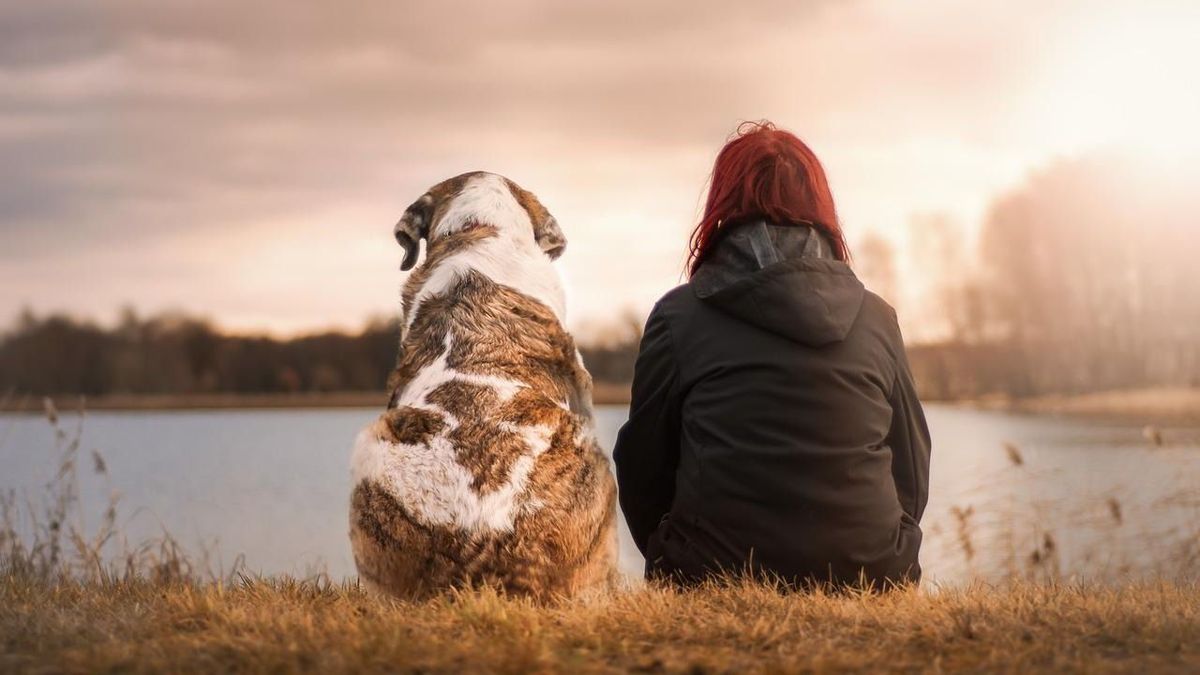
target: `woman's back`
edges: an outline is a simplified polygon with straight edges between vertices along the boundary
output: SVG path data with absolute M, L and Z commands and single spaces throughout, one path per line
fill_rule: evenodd
M 894 313 L 882 300 L 867 292 L 845 264 L 830 258 L 828 244 L 813 229 L 754 221 L 728 228 L 690 282 L 663 297 L 651 316 L 638 365 L 631 419 L 618 440 L 616 455 L 623 505 L 637 541 L 644 542 L 649 566 L 682 577 L 699 577 L 718 568 L 738 571 L 748 564 L 794 580 L 854 581 L 862 571 L 871 581 L 914 579 L 920 532 L 915 523 L 924 507 L 927 453 L 902 436 L 924 432 L 924 419 L 896 419 L 910 385 Z M 659 474 L 657 484 L 637 485 L 655 474 L 645 466 L 663 460 L 663 469 L 674 466 L 673 475 Z M 674 489 L 669 505 L 644 495 L 660 495 L 669 480 Z M 678 448 L 678 458 L 655 458 L 661 448 Z M 670 517 L 659 527 L 664 505 Z
M 647 558 L 647 574 L 691 583 L 716 572 L 769 572 L 793 583 L 878 584 L 919 579 L 920 521 L 928 493 L 929 433 L 914 389 L 894 311 L 860 284 L 848 265 L 849 253 L 823 168 L 811 149 L 796 137 L 767 123 L 746 123 L 718 155 L 703 215 L 691 238 L 690 282 L 666 294 L 650 315 L 636 365 L 629 422 L 621 429 L 614 452 L 621 504 L 634 539 Z

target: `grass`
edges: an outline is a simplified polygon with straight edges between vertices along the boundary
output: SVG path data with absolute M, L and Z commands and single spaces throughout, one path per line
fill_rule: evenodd
M 0 670 L 19 672 L 345 672 L 349 671 L 534 673 L 541 672 L 929 672 L 952 671 L 1031 672 L 1196 672 L 1200 667 L 1200 587 L 1163 584 L 1132 586 L 1119 589 L 1044 585 L 888 594 L 787 595 L 757 584 L 716 585 L 688 593 L 648 586 L 585 602 L 540 606 L 485 591 L 455 593 L 420 605 L 376 599 L 353 586 L 277 579 L 195 585 L 133 580 L 111 583 L 45 583 L 9 575 L 0 584 Z
M 1178 564 L 1176 582 L 1065 583 L 1058 567 L 1050 534 L 1035 552 L 1036 560 L 1017 570 L 1005 584 L 870 592 L 786 594 L 768 585 L 733 580 L 687 592 L 644 584 L 584 600 L 538 605 L 487 589 L 454 591 L 429 602 L 411 604 L 370 596 L 353 583 L 338 584 L 320 576 L 305 580 L 249 577 L 239 567 L 215 571 L 203 555 L 187 555 L 166 532 L 157 540 L 131 545 L 121 537 L 115 493 L 101 519 L 85 527 L 79 496 L 80 470 L 108 480 L 103 456 L 80 456 L 80 427 L 69 428 L 48 401 L 45 410 L 62 464 L 39 502 L 18 503 L 11 493 L 0 501 L 0 672 L 7 672 L 535 672 L 1004 672 L 1200 672 L 1200 577 L 1190 556 Z M 974 534 L 973 511 L 963 510 L 958 537 L 968 559 L 976 548 L 994 546 Z M 1027 465 L 1018 447 L 1005 448 L 1014 471 Z M 1120 504 L 1105 517 L 1120 522 Z

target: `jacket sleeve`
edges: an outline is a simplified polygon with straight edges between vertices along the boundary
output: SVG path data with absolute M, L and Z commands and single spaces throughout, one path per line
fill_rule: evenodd
M 668 322 L 657 306 L 648 320 L 641 343 L 634 374 L 629 418 L 618 434 L 613 454 L 616 469 L 620 503 L 635 542 L 644 555 L 648 539 L 672 505 L 675 491 L 675 470 L 679 460 L 680 440 L 680 378 Z
M 929 472 L 931 449 L 931 440 L 924 412 L 916 392 L 909 364 L 901 346 L 896 378 L 890 399 L 893 415 L 887 442 L 893 453 L 892 472 L 901 506 L 905 513 L 917 522 L 921 519 L 928 500 Z

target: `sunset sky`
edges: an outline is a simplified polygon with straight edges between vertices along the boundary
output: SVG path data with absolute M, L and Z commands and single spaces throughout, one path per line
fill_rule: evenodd
M 147 313 L 175 308 L 210 317 L 229 329 L 284 334 L 330 327 L 358 327 L 367 316 L 397 312 L 401 253 L 390 232 L 405 206 L 442 178 L 477 168 L 503 173 L 537 194 L 562 224 L 570 244 L 562 261 L 575 328 L 603 324 L 630 308 L 640 313 L 680 279 L 686 235 L 694 222 L 714 155 L 740 120 L 768 118 L 806 139 L 826 164 L 851 245 L 873 232 L 896 245 L 904 281 L 897 305 L 916 307 L 929 262 L 908 236 L 913 220 L 941 213 L 971 236 L 993 200 L 1054 159 L 1116 147 L 1134 150 L 1173 166 L 1200 146 L 1200 2 L 1012 1 L 633 2 L 573 1 L 326 3 L 323 10 L 291 2 L 3 2 L 0 6 L 0 326 L 8 325 L 24 306 L 110 321 L 125 303 Z

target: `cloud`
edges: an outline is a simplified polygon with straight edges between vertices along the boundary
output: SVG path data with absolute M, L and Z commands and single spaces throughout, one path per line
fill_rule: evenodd
M 589 152 L 596 145 L 650 143 L 661 146 L 695 139 L 694 115 L 651 122 L 673 106 L 697 107 L 712 98 L 699 79 L 736 97 L 740 86 L 730 72 L 698 69 L 696 59 L 677 59 L 671 52 L 723 22 L 728 28 L 765 23 L 765 18 L 726 17 L 719 3 L 689 3 L 688 10 L 638 5 L 613 13 L 608 3 L 424 3 L 382 4 L 364 14 L 324 5 L 299 7 L 292 3 L 82 3 L 46 2 L 5 7 L 0 25 L 0 151 L 5 159 L 0 191 L 0 221 L 12 256 L 58 250 L 106 233 L 129 237 L 170 228 L 217 227 L 240 214 L 287 215 L 291 210 L 309 211 L 312 200 L 368 198 L 383 186 L 408 195 L 437 178 L 464 154 L 480 156 L 528 153 L 529 164 L 567 145 Z M 773 17 L 809 14 L 789 2 L 765 7 Z M 53 234 L 66 228 L 88 236 L 66 237 Z M 713 128 L 726 128 L 727 115 L 713 118 Z
M 503 172 L 536 191 L 564 223 L 572 240 L 567 261 L 582 314 L 601 317 L 623 304 L 643 305 L 678 279 L 683 246 L 713 155 L 739 119 L 769 117 L 800 132 L 826 159 L 849 226 L 888 230 L 905 222 L 912 210 L 981 211 L 989 194 L 1017 179 L 1046 148 L 1021 138 L 1028 104 L 1020 97 L 1059 37 L 1093 6 L 1082 2 L 987 3 L 771 0 L 733 6 L 725 2 L 382 2 L 348 8 L 330 3 L 86 2 L 42 1 L 0 7 L 0 262 L 8 271 L 0 297 L 0 319 L 23 303 L 102 314 L 129 300 L 147 307 L 203 305 L 241 325 L 286 328 L 354 322 L 367 311 L 394 311 L 396 272 L 387 232 L 399 209 L 443 177 L 479 167 Z M 66 278 L 81 265 L 102 279 L 84 293 Z M 266 275 L 306 266 L 321 272 L 280 285 Z M 289 251 L 275 268 L 271 248 Z

